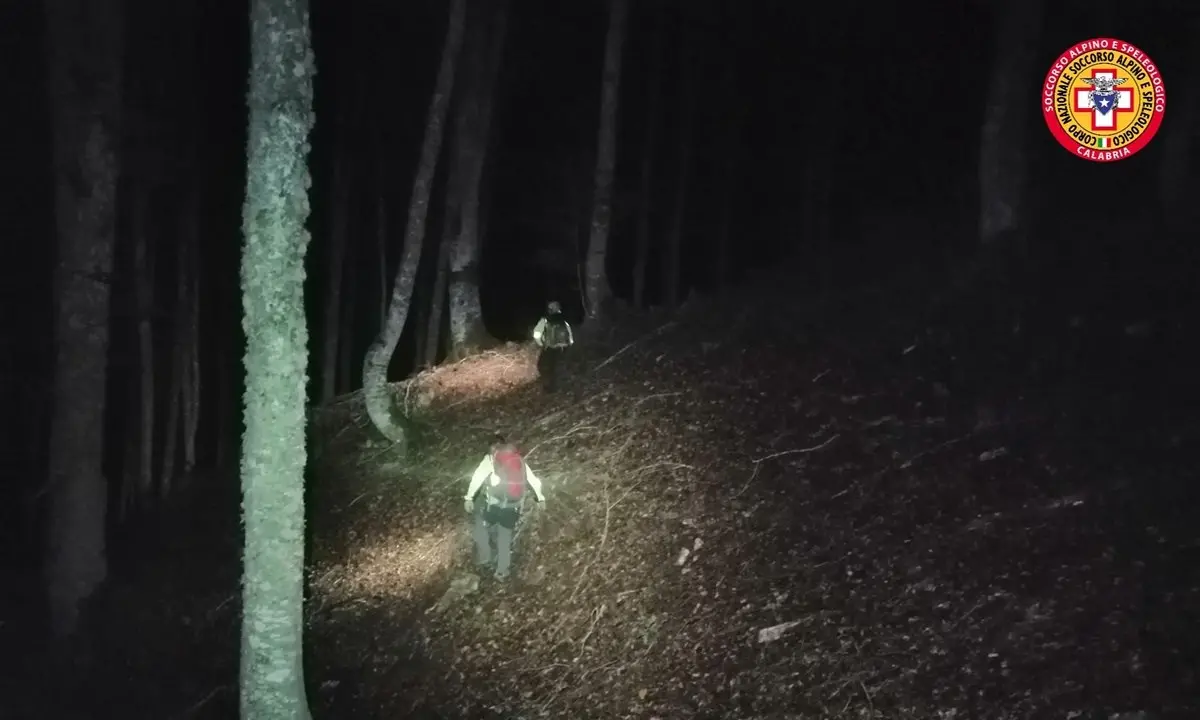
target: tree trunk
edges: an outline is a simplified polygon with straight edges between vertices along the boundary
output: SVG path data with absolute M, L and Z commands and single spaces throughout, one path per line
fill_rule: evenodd
M 496 4 L 490 30 L 482 34 L 483 46 L 475 62 L 487 63 L 474 70 L 475 90 L 468 96 L 464 94 L 467 106 L 456 120 L 456 143 L 461 143 L 461 158 L 457 158 L 451 172 L 460 167 L 462 175 L 459 185 L 460 198 L 455 232 L 450 238 L 448 264 L 450 323 L 450 356 L 460 359 L 478 347 L 487 334 L 483 324 L 479 290 L 478 263 L 482 245 L 481 197 L 484 171 L 491 130 L 495 91 L 507 35 L 508 4 L 505 0 Z M 480 9 L 493 3 L 478 2 Z
M 336 381 L 338 350 L 340 333 L 343 269 L 346 254 L 349 192 L 346 165 L 345 149 L 341 142 L 335 141 L 335 155 L 333 162 L 331 212 L 329 243 L 328 289 L 325 300 L 323 323 L 322 386 L 320 401 L 327 404 L 336 394 Z M 345 129 L 339 128 L 334 131 L 342 134 Z
M 55 374 L 48 460 L 50 507 L 46 578 L 52 628 L 57 637 L 72 635 L 77 628 L 82 604 L 106 577 L 106 483 L 102 470 L 104 439 L 110 286 L 114 249 L 121 85 L 122 5 L 116 0 L 47 0 L 45 4 L 47 27 L 48 79 L 53 125 L 55 212 L 58 253 L 54 274 L 55 318 Z
M 172 345 L 170 379 L 165 427 L 164 432 L 159 490 L 162 498 L 168 494 L 173 483 L 180 430 L 181 401 L 184 394 L 185 377 L 188 373 L 190 335 L 189 326 L 191 316 L 188 280 L 190 259 L 187 244 L 187 227 L 181 227 L 179 241 L 176 248 L 176 292 L 173 325 L 174 341 Z M 188 216 L 186 210 L 180 216 Z
M 449 249 L 452 242 L 451 233 L 448 228 L 444 230 L 438 253 L 435 279 L 432 291 L 424 344 L 425 353 L 418 363 L 426 367 L 431 367 L 436 364 L 441 346 L 441 329 L 444 310 L 447 300 Z M 447 206 L 450 202 L 450 190 L 447 189 Z
M 629 0 L 610 0 L 610 16 L 605 45 L 592 212 L 586 267 L 587 319 L 595 321 L 602 317 L 603 308 L 611 294 L 606 265 L 611 216 L 611 203 L 616 156 L 618 108 L 623 44 Z
M 641 157 L 642 163 L 640 171 L 640 202 L 638 210 L 638 223 L 633 272 L 633 306 L 640 309 L 645 307 L 645 294 L 651 244 L 653 196 L 653 175 L 654 157 L 657 146 L 657 135 L 659 108 L 661 93 L 661 40 L 662 26 L 657 17 L 650 31 L 652 35 L 647 82 L 647 101 L 646 126 Z
M 154 293 L 154 276 L 153 261 L 149 255 L 150 211 L 151 203 L 148 188 L 136 188 L 132 205 L 132 232 L 135 245 L 134 276 L 137 313 L 137 329 L 139 352 L 139 399 L 140 411 L 137 504 L 149 502 L 154 490 L 154 470 L 153 466 L 155 417 L 155 357 L 153 335 Z
M 239 708 L 245 720 L 307 720 L 311 717 L 306 698 L 302 658 L 305 514 L 307 331 L 304 304 L 304 260 L 309 239 L 305 224 L 309 209 L 307 192 L 310 182 L 306 155 L 309 134 L 313 125 L 313 63 L 307 0 L 255 0 L 251 6 L 251 48 L 247 188 L 243 216 L 244 239 L 242 262 L 243 325 L 246 332 L 244 415 L 245 421 L 241 471 L 245 541 L 243 564 L 243 609 Z
M 1025 82 L 1042 26 L 1042 0 L 1015 0 L 994 8 L 999 15 L 993 42 L 993 62 L 987 108 L 981 132 L 980 157 L 980 212 L 979 239 L 986 252 L 1001 243 L 1018 243 L 1017 247 L 1005 248 L 1002 252 L 1021 251 L 1022 197 L 1026 180 L 1026 131 L 1021 103 L 1029 90 Z
M 184 464 L 183 475 L 188 475 L 194 470 L 196 463 L 196 446 L 201 408 L 202 371 L 200 356 L 200 295 L 202 286 L 199 226 L 201 219 L 202 199 L 200 187 L 195 186 L 189 194 L 188 210 L 185 214 L 184 243 L 187 253 L 182 278 L 186 278 L 185 307 L 187 312 L 184 318 L 185 338 L 184 372 L 182 376 L 182 403 Z
M 697 103 L 699 78 L 692 68 L 692 58 L 689 53 L 689 39 L 685 28 L 680 41 L 680 67 L 682 91 L 681 126 L 678 134 L 679 142 L 679 160 L 677 184 L 672 213 L 672 222 L 666 238 L 667 244 L 663 266 L 664 304 L 670 307 L 677 306 L 683 298 L 682 257 L 683 241 L 686 230 L 687 204 L 693 153 L 694 117 Z
M 161 462 L 161 469 L 158 488 L 159 498 L 165 498 L 170 493 L 174 480 L 180 430 L 181 401 L 183 381 L 182 377 L 185 349 L 177 345 L 172 351 L 172 369 L 168 393 Z
M 402 255 L 393 285 L 380 335 L 367 351 L 363 366 L 364 400 L 371 420 L 379 432 L 394 443 L 404 440 L 403 428 L 394 418 L 388 380 L 388 371 L 395 349 L 406 323 L 423 246 L 428 204 L 443 136 L 445 119 L 454 82 L 455 70 L 464 32 L 465 0 L 452 0 L 442 57 L 428 113 L 424 140 L 412 193 Z

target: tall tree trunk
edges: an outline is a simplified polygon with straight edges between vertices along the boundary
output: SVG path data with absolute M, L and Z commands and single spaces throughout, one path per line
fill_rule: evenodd
M 245 539 L 243 566 L 243 614 L 240 678 L 240 711 L 245 720 L 306 720 L 311 717 L 306 696 L 302 661 L 306 438 L 307 331 L 304 307 L 304 259 L 309 241 L 307 229 L 309 174 L 306 155 L 309 134 L 313 125 L 313 64 L 307 0 L 255 0 L 251 6 L 251 51 L 247 185 L 243 215 L 244 241 L 242 263 L 243 326 L 246 332 L 244 416 L 245 424 L 241 469 Z
M 181 227 L 179 241 L 176 246 L 176 291 L 173 324 L 173 339 L 171 355 L 171 363 L 162 452 L 162 464 L 159 487 L 160 496 L 164 497 L 169 493 L 173 483 L 177 457 L 182 399 L 184 392 L 185 377 L 188 372 L 190 333 L 188 329 L 190 322 L 188 267 L 190 261 L 186 237 L 187 227 Z M 188 214 L 185 209 L 181 216 Z
M 396 420 L 392 412 L 391 394 L 387 383 L 389 366 L 407 319 L 424 241 L 428 204 L 443 136 L 450 95 L 453 90 L 456 65 L 464 34 L 465 0 L 452 0 L 442 57 L 428 113 L 422 150 L 412 193 L 402 255 L 397 271 L 380 335 L 368 350 L 363 365 L 364 399 L 370 419 L 379 432 L 394 443 L 404 440 L 403 427 Z
M 186 280 L 185 305 L 187 312 L 185 319 L 185 349 L 182 394 L 182 409 L 184 450 L 184 476 L 188 475 L 194 470 L 196 463 L 196 447 L 201 407 L 202 371 L 200 353 L 200 301 L 202 282 L 199 225 L 201 221 L 202 196 L 200 187 L 196 185 L 192 188 L 188 198 L 188 207 L 185 213 L 184 243 L 187 253 L 183 276 Z
M 682 251 L 686 229 L 688 193 L 690 188 L 693 150 L 694 117 L 697 103 L 699 79 L 693 67 L 686 28 L 680 40 L 680 69 L 682 90 L 681 97 L 682 101 L 678 151 L 679 155 L 678 175 L 672 213 L 672 222 L 666 238 L 667 242 L 663 265 L 663 284 L 665 305 L 675 307 L 683 300 Z
M 608 242 L 611 220 L 611 207 L 616 158 L 617 126 L 623 42 L 628 11 L 628 0 L 610 0 L 610 16 L 605 45 L 593 199 L 586 267 L 586 293 L 588 304 L 586 311 L 589 320 L 598 320 L 602 317 L 604 306 L 611 294 L 606 267 Z
M 55 309 L 55 374 L 48 460 L 50 508 L 46 579 L 52 629 L 58 637 L 72 635 L 78 627 L 80 606 L 106 577 L 106 484 L 102 469 L 104 439 L 110 286 L 114 247 L 121 87 L 122 5 L 118 0 L 46 0 L 48 80 L 53 122 L 55 212 L 58 255 L 54 273 Z
M 448 270 L 450 321 L 450 355 L 459 359 L 477 348 L 487 334 L 483 324 L 479 290 L 478 264 L 483 240 L 483 221 L 481 216 L 483 179 L 490 140 L 495 91 L 506 42 L 508 5 L 506 0 L 497 3 L 477 2 L 480 8 L 494 6 L 490 30 L 482 34 L 483 46 L 473 62 L 486 64 L 473 70 L 475 88 L 469 96 L 464 95 L 467 106 L 456 120 L 456 143 L 461 143 L 462 158 L 457 158 L 451 172 L 460 167 L 458 219 L 449 243 Z M 440 316 L 437 320 L 440 332 Z
M 1006 3 L 996 3 L 993 12 L 998 13 L 993 44 L 993 59 L 988 103 L 981 131 L 979 176 L 980 190 L 979 240 L 986 254 L 996 251 L 1006 254 L 1022 251 L 1022 203 L 1027 171 L 1026 125 L 1021 103 L 1028 90 L 1025 80 L 1032 62 L 1042 26 L 1042 0 L 1014 0 Z M 1011 247 L 998 248 L 1000 243 Z
M 323 322 L 323 347 L 321 368 L 322 378 L 321 403 L 328 403 L 336 394 L 336 381 L 338 350 L 340 335 L 343 270 L 347 242 L 348 206 L 350 195 L 348 188 L 349 174 L 346 169 L 346 159 L 345 148 L 341 142 L 336 141 L 333 162 L 331 212 L 329 243 L 328 289 L 325 299 Z M 345 133 L 344 129 L 338 128 L 334 132 Z
M 174 484 L 180 427 L 183 378 L 181 378 L 184 349 L 177 347 L 172 352 L 172 369 L 168 391 L 163 441 L 161 453 L 161 468 L 158 487 L 159 498 L 164 498 L 168 496 Z
M 638 223 L 633 272 L 633 304 L 635 308 L 645 308 L 645 294 L 651 243 L 653 209 L 653 175 L 654 157 L 657 147 L 657 131 L 659 120 L 661 89 L 661 20 L 655 16 L 651 30 L 652 38 L 647 79 L 647 106 L 645 132 L 641 154 L 640 185 L 640 203 L 638 209 Z
M 141 504 L 149 501 L 154 490 L 154 440 L 156 399 L 155 394 L 155 356 L 153 335 L 154 295 L 154 276 L 153 261 L 149 253 L 150 214 L 151 201 L 149 188 L 135 188 L 132 204 L 132 231 L 135 247 L 134 274 L 139 355 L 139 399 L 140 413 L 137 502 Z

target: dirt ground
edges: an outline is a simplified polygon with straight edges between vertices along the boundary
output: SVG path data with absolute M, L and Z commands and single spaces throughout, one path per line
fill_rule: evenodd
M 543 394 L 530 350 L 512 345 L 423 374 L 395 392 L 413 419 L 412 442 L 397 448 L 377 440 L 355 395 L 314 414 L 307 655 L 310 700 L 317 718 L 884 718 L 957 719 L 1158 717 L 1200 719 L 1200 550 L 1194 446 L 1200 431 L 1182 384 L 1188 364 L 1172 343 L 1187 330 L 1170 319 L 1117 321 L 1111 312 L 1058 305 L 1025 315 L 1021 326 L 1001 312 L 984 323 L 974 308 L 932 308 L 912 287 L 858 288 L 826 303 L 798 301 L 766 275 L 739 299 L 697 299 L 676 315 L 625 317 L 615 329 L 576 347 L 562 392 Z M 80 682 L 52 715 L 31 698 L 21 717 L 235 718 L 238 615 L 236 487 L 226 497 L 210 492 L 205 508 L 182 510 L 156 549 L 159 571 L 113 584 L 98 611 L 95 632 L 69 669 Z M 546 485 L 547 505 L 527 512 L 518 539 L 515 578 L 506 586 L 472 576 L 462 495 L 470 471 L 497 430 L 519 443 Z

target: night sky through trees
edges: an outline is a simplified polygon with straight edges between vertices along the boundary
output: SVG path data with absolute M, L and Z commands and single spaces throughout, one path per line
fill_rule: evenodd
M 1026 3 L 1044 18 L 1005 118 L 1020 144 L 1004 153 L 1022 172 L 1019 228 L 991 247 L 980 244 L 981 128 L 994 95 L 998 6 L 990 1 L 817 5 L 778 0 L 631 0 L 623 52 L 607 273 L 617 312 L 580 345 L 575 394 L 541 402 L 528 387 L 507 406 L 485 405 L 449 430 L 432 419 L 415 440 L 475 459 L 482 430 L 509 429 L 527 446 L 554 447 L 575 423 L 536 424 L 561 406 L 582 413 L 595 393 L 643 393 L 616 401 L 636 408 L 662 373 L 682 380 L 737 369 L 748 385 L 722 384 L 713 417 L 729 417 L 721 452 L 751 459 L 840 437 L 836 457 L 804 453 L 808 465 L 763 466 L 750 487 L 803 475 L 834 495 L 843 469 L 880 450 L 857 429 L 866 421 L 916 410 L 838 410 L 816 435 L 812 418 L 826 410 L 801 387 L 784 392 L 766 378 L 806 374 L 824 356 L 855 358 L 839 398 L 902 393 L 889 368 L 921 380 L 923 412 L 945 405 L 945 442 L 997 423 L 1021 438 L 971 445 L 974 457 L 1003 445 L 1027 475 L 1054 462 L 1083 478 L 1011 503 L 1034 507 L 1065 487 L 1089 494 L 1088 507 L 1129 504 L 1088 462 L 1176 477 L 1196 469 L 1181 449 L 1200 439 L 1195 419 L 1196 241 L 1200 107 L 1200 8 L 1183 0 L 1158 0 L 1133 8 L 1112 2 Z M 89 669 L 128 655 L 130 668 L 156 667 L 154 692 L 82 689 L 135 717 L 173 717 L 224 683 L 236 684 L 236 647 L 196 646 L 181 664 L 119 642 L 112 635 L 152 635 L 192 611 L 174 606 L 151 619 L 128 598 L 175 597 L 162 568 L 196 562 L 196 595 L 219 599 L 236 591 L 237 462 L 242 410 L 240 262 L 247 140 L 248 3 L 125 1 L 115 264 L 112 279 L 103 471 L 107 479 L 109 580 L 82 632 L 90 649 L 63 651 Z M 311 1 L 316 91 L 305 303 L 309 322 L 309 397 L 319 399 L 334 239 L 344 240 L 334 387 L 340 398 L 360 389 L 363 358 L 380 329 L 383 301 L 394 283 L 450 2 Z M 608 1 L 468 0 L 468 16 L 507 17 L 480 186 L 480 299 L 490 346 L 526 342 L 547 300 L 557 299 L 585 337 L 582 281 L 592 208 Z M 43 587 L 54 352 L 55 181 L 45 13 L 40 2 L 7 2 L 0 11 L 0 43 L 8 100 L 4 123 L 3 391 L 5 482 L 0 482 L 0 547 L 10 580 L 0 591 L 0 644 L 33 658 L 47 623 Z M 1174 514 L 1196 495 L 1176 485 L 1127 476 L 1118 486 L 1144 489 L 1144 507 L 1096 523 L 1121 559 L 1138 568 L 1139 657 L 1150 669 L 1060 692 L 1070 698 L 1054 710 L 1153 710 L 1165 717 L 1195 717 L 1200 640 L 1171 630 L 1200 619 L 1160 598 L 1195 596 L 1197 575 L 1172 553 L 1197 540 Z M 1150 146 L 1120 163 L 1087 163 L 1058 146 L 1041 119 L 1041 81 L 1062 50 L 1093 37 L 1120 37 L 1152 55 L 1168 87 L 1165 120 Z M 448 311 L 434 340 L 426 330 L 447 218 L 447 181 L 463 87 L 472 88 L 464 48 L 445 126 L 412 304 L 389 377 L 400 382 L 423 368 L 422 355 L 453 362 Z M 195 468 L 185 468 L 183 440 L 164 451 L 184 277 L 199 278 Z M 317 630 L 305 654 L 314 716 L 343 718 L 349 706 L 385 711 L 380 698 L 419 691 L 411 678 L 380 691 L 367 670 L 347 670 L 338 683 L 371 690 L 333 700 L 317 691 L 336 665 Z M 129 501 L 139 470 L 145 326 L 153 328 L 154 476 L 171 465 L 177 482 Z M 650 333 L 674 321 L 687 328 L 691 311 L 753 338 L 743 359 L 720 355 L 738 339 Z M 348 532 L 319 480 L 325 467 L 310 461 L 308 514 L 316 535 Z M 914 529 L 947 513 L 987 514 L 989 491 L 974 488 L 919 513 Z M 905 715 L 900 696 L 871 700 L 880 717 L 935 717 L 924 677 L 903 690 L 925 714 Z M 750 422 L 733 405 L 758 392 L 796 399 L 790 410 Z M 822 690 L 716 718 L 796 708 L 821 714 Z M 644 462 L 701 466 L 682 434 Z M 310 459 L 324 436 L 372 435 L 358 420 L 323 421 L 310 442 Z M 1011 689 L 980 680 L 996 707 L 962 705 L 959 717 L 997 717 Z M 650 229 L 644 306 L 632 306 L 641 228 Z M 667 298 L 670 237 L 679 228 L 681 298 Z M 661 428 L 703 426 L 704 411 L 683 405 L 661 418 Z M 608 458 L 623 442 L 606 435 L 574 446 L 575 455 Z M 806 515 L 782 521 L 799 543 L 821 544 Z M 227 717 L 237 695 L 221 693 L 195 717 Z M 437 466 L 431 449 L 423 472 L 450 487 L 460 469 Z M 559 697 L 526 677 L 538 700 L 587 708 L 583 698 Z M 55 717 L 26 689 L 16 716 Z M 828 507 L 848 528 L 870 525 L 863 512 Z M 437 535 L 415 514 L 394 521 L 422 537 Z M 1039 425 L 1015 420 L 1018 401 L 1038 404 Z M 1169 541 L 1129 540 L 1133 527 L 1159 527 Z M 561 513 L 590 514 L 586 495 L 569 496 Z M 631 691 L 649 717 L 660 680 L 647 676 L 650 700 Z M 550 576 L 578 574 L 575 568 L 546 553 Z M 660 699 L 657 715 L 674 718 L 687 701 Z M 771 345 L 772 370 L 751 360 L 759 342 Z M 936 441 L 895 448 L 896 466 Z M 151 276 L 137 271 L 138 237 L 144 237 Z M 720 691 L 691 717 L 734 703 Z M 628 343 L 636 344 L 604 371 L 592 369 Z M 694 470 L 699 482 L 727 482 L 717 470 Z M 851 613 L 843 589 L 827 610 Z M 556 548 L 557 518 L 538 542 Z M 599 530 L 590 526 L 578 541 L 594 549 Z M 191 232 L 199 242 L 194 259 L 181 247 Z M 594 608 L 617 597 L 596 586 Z M 762 301 L 773 320 L 755 326 Z M 426 696 L 428 709 L 454 705 Z M 1101 461 L 1088 442 L 1112 452 Z M 581 414 L 580 427 L 604 424 Z

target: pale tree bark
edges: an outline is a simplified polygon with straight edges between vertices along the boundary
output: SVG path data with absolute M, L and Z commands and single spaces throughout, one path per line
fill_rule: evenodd
M 679 60 L 681 92 L 681 116 L 678 136 L 678 173 L 673 201 L 671 225 L 667 231 L 663 267 L 664 304 L 669 307 L 677 306 L 683 300 L 682 254 L 686 229 L 688 196 L 690 187 L 694 146 L 693 142 L 694 122 L 698 93 L 699 77 L 693 66 L 693 57 L 690 51 L 690 39 L 685 28 L 680 39 L 680 56 Z
M 136 503 L 140 505 L 149 501 L 154 491 L 155 407 L 155 386 L 156 382 L 154 342 L 153 333 L 155 304 L 153 260 L 150 256 L 149 244 L 151 199 L 149 187 L 135 188 L 132 202 L 131 223 L 135 249 L 134 266 L 135 299 L 137 310 L 137 330 L 139 353 L 139 447 Z
M 651 29 L 652 37 L 647 78 L 647 96 L 645 132 L 641 154 L 640 183 L 636 242 L 632 281 L 633 289 L 632 301 L 635 308 L 644 308 L 647 277 L 651 247 L 653 195 L 653 172 L 658 130 L 661 92 L 661 52 L 662 22 L 656 15 Z
M 245 545 L 243 561 L 243 613 L 240 676 L 240 714 L 246 720 L 307 720 L 311 717 L 306 696 L 302 661 L 306 436 L 307 330 L 304 306 L 305 255 L 310 238 L 305 226 L 309 211 L 308 138 L 315 120 L 312 107 L 314 67 L 307 0 L 255 0 L 251 6 L 251 48 L 246 197 L 243 212 L 244 241 L 241 273 L 243 321 L 246 336 L 244 413 L 245 423 L 241 468 Z
M 331 184 L 329 243 L 328 287 L 324 303 L 321 374 L 322 380 L 320 399 L 321 403 L 327 403 L 335 397 L 337 388 L 336 382 L 338 350 L 341 337 L 341 309 L 348 222 L 348 205 L 350 200 L 349 181 L 344 140 L 340 136 L 334 143 L 333 170 Z M 333 130 L 340 135 L 345 134 L 344 126 Z
M 979 168 L 980 196 L 979 239 L 986 254 L 999 249 L 1005 256 L 1010 252 L 1022 252 L 1023 197 L 1027 176 L 1027 136 L 1022 103 L 1028 92 L 1026 81 L 1035 53 L 1043 22 L 1041 0 L 1014 0 L 1007 2 L 994 1 L 992 10 L 997 19 L 993 41 L 993 61 L 987 105 L 981 131 Z M 1016 245 L 1001 249 L 1000 244 Z
M 467 73 L 468 85 L 463 90 L 455 121 L 455 148 L 448 185 L 446 231 L 439 254 L 439 262 L 429 323 L 430 337 L 440 338 L 443 303 L 448 302 L 450 309 L 450 357 L 461 358 L 478 348 L 486 336 L 479 297 L 478 260 L 482 243 L 481 193 L 491 130 L 495 91 L 506 41 L 508 4 L 506 0 L 497 3 L 477 0 L 472 6 L 480 30 L 468 39 L 466 59 L 470 65 Z M 436 354 L 439 343 L 433 343 L 432 353 Z
M 394 443 L 404 440 L 403 426 L 396 421 L 392 409 L 392 400 L 388 384 L 388 369 L 407 320 L 423 246 L 429 199 L 443 137 L 445 120 L 453 87 L 458 55 L 463 41 L 465 18 L 465 0 L 452 0 L 442 56 L 428 113 L 423 144 L 412 192 L 402 254 L 393 284 L 386 313 L 379 336 L 366 353 L 363 365 L 364 400 L 370 419 L 378 431 Z
M 628 0 L 610 0 L 610 14 L 605 46 L 603 68 L 593 200 L 585 275 L 587 304 L 586 313 L 589 320 L 595 321 L 600 319 L 611 292 L 606 266 L 611 216 L 611 207 L 616 156 L 618 111 L 623 44 L 628 12 Z
M 76 632 L 82 605 L 108 574 L 105 541 L 107 489 L 102 470 L 104 440 L 110 287 L 114 250 L 121 86 L 122 4 L 119 0 L 46 0 L 48 80 L 53 129 L 55 227 L 58 251 L 54 273 L 55 315 L 55 370 L 48 458 L 50 498 L 46 580 L 52 630 L 58 638 Z

